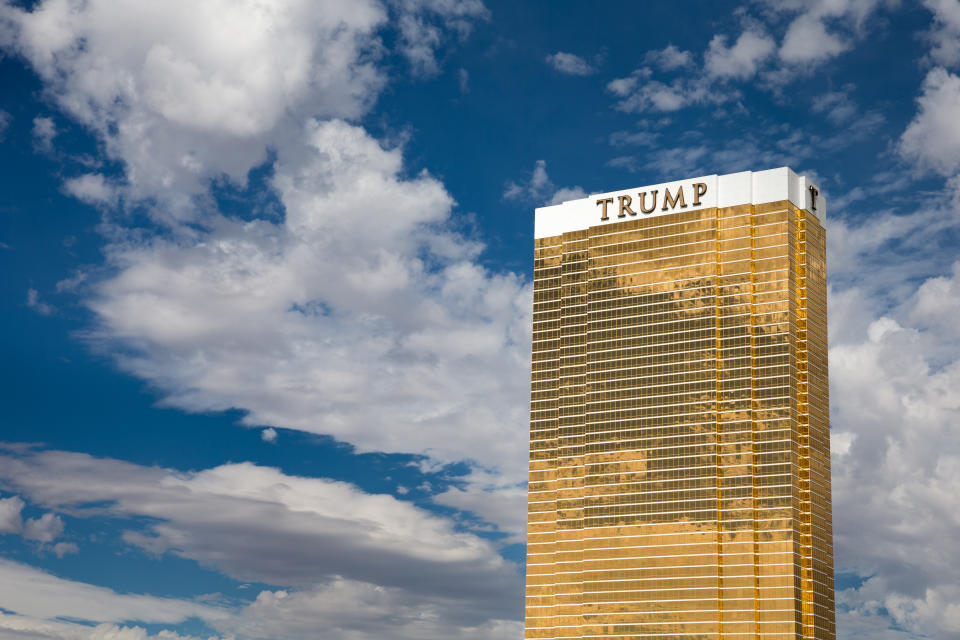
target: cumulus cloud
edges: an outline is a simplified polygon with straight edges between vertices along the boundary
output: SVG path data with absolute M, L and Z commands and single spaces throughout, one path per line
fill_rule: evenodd
M 174 208 L 177 215 L 188 216 L 191 197 L 204 193 L 207 180 L 223 174 L 242 184 L 249 168 L 265 159 L 264 142 L 291 112 L 306 108 L 317 116 L 359 117 L 385 81 L 369 57 L 375 33 L 388 17 L 384 8 L 372 0 L 341 1 L 316 12 L 314 4 L 303 0 L 281 0 L 269 3 L 244 2 L 240 8 L 225 0 L 198 4 L 184 0 L 150 4 L 135 0 L 76 2 L 46 0 L 28 11 L 5 4 L 0 11 L 2 45 L 27 59 L 45 83 L 45 90 L 68 115 L 95 131 L 104 141 L 107 155 L 124 163 L 129 192 L 134 197 L 155 198 Z
M 946 176 L 954 175 L 960 168 L 960 127 L 956 126 L 960 119 L 960 77 L 938 66 L 926 75 L 918 101 L 919 111 L 900 138 L 900 151 L 904 156 L 915 161 L 920 168 L 931 170 Z
M 19 534 L 25 539 L 39 543 L 42 546 L 52 542 L 62 535 L 65 527 L 61 517 L 51 512 L 44 513 L 39 517 L 25 520 L 21 515 L 26 503 L 18 496 L 13 496 L 8 498 L 0 499 L 0 534 Z M 76 544 L 64 542 L 55 545 L 50 549 L 59 557 L 77 551 Z
M 541 159 L 536 161 L 529 179 L 518 182 L 510 181 L 506 184 L 503 195 L 504 199 L 532 202 L 538 206 L 558 204 L 568 200 L 578 199 L 586 196 L 586 192 L 579 186 L 558 188 L 549 177 L 546 168 L 546 161 Z
M 716 35 L 710 42 L 705 55 L 705 70 L 711 76 L 718 78 L 730 78 L 740 80 L 747 80 L 756 74 L 760 64 L 774 53 L 775 47 L 773 40 L 764 33 L 747 30 L 742 33 L 733 45 L 727 46 L 727 38 L 722 35 Z
M 729 34 L 714 34 L 703 53 L 703 70 L 693 70 L 695 53 L 677 48 L 673 43 L 663 49 L 646 52 L 643 65 L 628 76 L 612 79 L 606 89 L 617 98 L 615 109 L 629 113 L 654 112 L 671 112 L 696 106 L 712 106 L 740 100 L 741 94 L 733 85 L 759 78 L 758 87 L 778 91 L 788 82 L 848 50 L 864 37 L 867 22 L 881 9 L 896 3 L 885 0 L 754 0 L 762 9 L 743 21 L 744 29 L 731 45 Z M 684 75 L 670 79 L 653 79 L 654 69 L 666 73 L 687 70 Z M 789 22 L 784 32 L 781 27 L 785 20 Z M 627 158 L 624 162 L 637 163 Z
M 898 0 L 759 0 L 772 14 L 791 19 L 778 50 L 778 57 L 787 67 L 778 71 L 782 82 L 798 72 L 806 72 L 827 61 L 849 50 L 865 37 L 868 24 L 875 15 L 884 9 L 896 7 Z
M 58 515 L 51 513 L 45 513 L 41 517 L 24 521 L 23 527 L 23 537 L 27 539 L 36 541 L 42 544 L 52 542 L 63 533 L 64 528 L 64 524 L 62 520 Z
M 900 308 L 869 323 L 861 340 L 833 346 L 830 352 L 834 426 L 848 435 L 849 447 L 834 454 L 833 475 L 836 548 L 841 570 L 869 577 L 864 585 L 842 595 L 841 602 L 864 615 L 873 606 L 883 608 L 898 626 L 930 638 L 954 638 L 956 627 L 955 609 L 960 587 L 954 568 L 960 561 L 960 551 L 954 542 L 960 535 L 960 491 L 960 452 L 954 432 L 960 413 L 960 334 L 953 323 L 945 327 L 937 314 L 960 307 L 960 265 L 954 265 L 953 276 L 929 278 Z M 869 544 L 863 544 L 863 530 L 870 531 Z M 931 304 L 932 295 L 941 299 Z
M 827 30 L 822 20 L 811 14 L 805 14 L 796 18 L 788 28 L 779 51 L 779 55 L 782 60 L 790 64 L 816 64 L 837 56 L 851 46 L 838 35 Z
M 278 434 L 276 430 L 272 428 L 266 428 L 261 431 L 261 439 L 266 442 L 272 443 L 276 442 Z
M 367 494 L 350 484 L 326 479 L 291 476 L 274 469 L 246 463 L 228 464 L 189 474 L 64 451 L 35 451 L 0 458 L 0 484 L 15 487 L 32 501 L 78 518 L 106 516 L 121 519 L 148 518 L 149 524 L 135 525 L 132 521 L 123 534 L 124 542 L 152 554 L 172 553 L 217 569 L 238 580 L 307 587 L 330 582 L 337 577 L 409 591 L 424 597 L 457 597 L 490 614 L 516 615 L 523 585 L 514 565 L 504 560 L 490 543 L 474 535 L 456 531 L 453 523 L 391 496 Z M 0 603 L 9 610 L 43 617 L 46 610 L 9 607 L 0 593 Z M 146 620 L 138 617 L 92 617 L 83 618 L 108 622 L 123 619 Z M 44 532 L 56 526 L 46 522 Z
M 544 59 L 549 65 L 559 72 L 570 75 L 585 76 L 593 74 L 596 70 L 583 58 L 574 54 L 565 52 L 557 52 L 548 56 Z
M 501 475 L 474 469 L 461 486 L 454 486 L 432 497 L 433 502 L 476 514 L 485 522 L 495 525 L 500 531 L 508 534 L 506 541 L 512 543 L 521 543 L 525 541 L 527 491 L 525 483 L 515 483 Z
M 866 333 L 868 325 L 905 300 L 911 299 L 917 289 L 917 283 L 948 271 L 955 256 L 951 251 L 958 221 L 955 211 L 950 207 L 928 199 L 918 203 L 917 209 L 909 213 L 879 211 L 869 218 L 854 222 L 841 219 L 829 219 L 827 225 L 831 293 L 829 322 L 831 344 L 840 344 L 861 339 Z M 893 262 L 889 258 L 892 254 L 898 257 Z M 877 184 L 869 188 L 880 188 Z
M 647 52 L 644 57 L 644 63 L 656 66 L 664 71 L 672 71 L 683 68 L 692 67 L 694 60 L 693 54 L 689 51 L 680 49 L 671 43 L 665 48 L 658 50 L 652 50 Z
M 46 0 L 27 10 L 6 4 L 0 6 L 0 46 L 25 57 L 45 83 L 45 92 L 71 117 L 94 131 L 103 141 L 106 154 L 124 165 L 123 191 L 130 199 L 160 202 L 152 212 L 167 224 L 196 216 L 195 202 L 206 197 L 209 180 L 225 177 L 242 186 L 249 169 L 267 159 L 266 148 L 297 135 L 306 116 L 356 118 L 365 113 L 386 81 L 376 64 L 383 45 L 377 34 L 387 26 L 399 30 L 398 46 L 416 68 L 424 72 L 434 67 L 433 52 L 448 28 L 465 35 L 471 21 L 487 15 L 480 0 L 397 0 L 388 7 L 375 0 L 340 0 L 326 3 L 322 12 L 308 0 L 277 0 L 270 2 L 216 0 L 199 6 L 187 0 L 153 3 L 138 0 L 71 2 L 64 0 Z
M 25 505 L 22 499 L 17 496 L 0 499 L 0 533 L 5 534 L 16 533 L 20 533 L 22 529 L 22 522 L 21 511 Z
M 960 63 L 960 0 L 924 0 L 924 5 L 932 11 L 934 16 L 934 23 L 928 35 L 932 47 L 928 55 L 935 63 L 947 66 L 952 66 Z
M 102 174 L 89 173 L 64 180 L 63 190 L 68 194 L 86 203 L 95 205 L 102 204 L 114 204 L 117 199 L 117 188 L 110 185 Z
M 100 323 L 89 339 L 116 351 L 122 368 L 153 383 L 165 395 L 164 403 L 196 412 L 239 408 L 248 412 L 246 422 L 332 435 L 365 451 L 419 453 L 445 463 L 469 459 L 522 476 L 525 465 L 525 433 L 530 301 L 529 287 L 517 274 L 491 274 L 473 260 L 479 246 L 446 228 L 453 201 L 439 182 L 423 172 L 404 180 L 401 150 L 384 148 L 361 129 L 339 121 L 309 122 L 302 135 L 305 144 L 280 149 L 273 182 L 286 213 L 283 221 L 218 218 L 209 233 L 188 241 L 165 239 L 115 244 L 107 251 L 116 274 L 96 284 L 89 304 Z
M 70 117 L 91 129 L 100 139 L 107 156 L 123 165 L 119 177 L 90 173 L 66 179 L 63 192 L 101 207 L 138 206 L 179 234 L 125 233 L 120 217 L 110 226 L 109 271 L 83 291 L 99 322 L 86 338 L 117 357 L 122 368 L 154 384 L 168 405 L 195 411 L 241 409 L 247 423 L 292 428 L 331 435 L 362 450 L 417 453 L 441 463 L 465 460 L 523 478 L 526 369 L 529 345 L 529 286 L 517 274 L 492 274 L 474 260 L 482 245 L 449 230 L 453 200 L 436 179 L 403 166 L 401 149 L 385 149 L 362 129 L 346 123 L 365 114 L 386 81 L 379 64 L 384 52 L 382 32 L 393 29 L 396 52 L 406 57 L 416 73 L 430 75 L 436 68 L 436 53 L 450 33 L 462 38 L 489 13 L 479 0 L 368 0 L 327 3 L 322 13 L 306 0 L 233 3 L 160 3 L 47 0 L 27 9 L 4 5 L 0 9 L 0 46 L 27 59 L 44 82 L 45 93 Z M 212 180 L 243 185 L 250 167 L 275 158 L 270 186 L 282 204 L 282 218 L 227 219 L 216 212 L 209 187 Z M 569 188 L 556 193 L 573 198 L 581 192 Z
M 910 212 L 881 211 L 858 223 L 831 219 L 828 224 L 828 262 L 831 276 L 830 309 L 830 371 L 833 441 L 832 454 L 835 546 L 838 572 L 862 576 L 863 584 L 838 593 L 838 620 L 848 637 L 910 638 L 920 636 L 946 640 L 955 636 L 960 583 L 951 568 L 960 562 L 960 550 L 954 542 L 960 535 L 958 492 L 960 453 L 954 427 L 960 418 L 960 337 L 955 318 L 960 309 L 960 267 L 953 249 L 959 226 L 955 208 L 943 193 L 913 200 L 916 208 Z M 869 544 L 864 544 L 864 531 L 869 531 Z
M 746 81 L 755 77 L 774 56 L 776 43 L 759 22 L 753 20 L 731 45 L 726 34 L 717 34 L 712 38 L 703 54 L 704 62 L 702 70 L 694 70 L 694 53 L 682 50 L 671 44 L 664 49 L 647 52 L 644 57 L 645 66 L 637 68 L 628 76 L 612 79 L 607 85 L 607 90 L 617 98 L 615 109 L 630 113 L 655 112 L 669 113 L 694 106 L 713 106 L 739 100 L 742 92 L 732 86 L 732 81 Z M 667 74 L 688 68 L 684 74 L 672 78 L 654 79 L 654 67 Z

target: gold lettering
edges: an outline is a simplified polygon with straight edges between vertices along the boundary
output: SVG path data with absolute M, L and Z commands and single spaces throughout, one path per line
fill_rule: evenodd
M 649 193 L 652 193 L 652 203 L 649 209 L 645 205 L 645 198 L 648 192 L 639 192 L 639 206 L 642 213 L 648 214 L 654 211 L 656 207 L 657 197 L 658 190 L 653 190 Z
M 684 200 L 683 189 L 681 185 L 677 191 L 675 197 L 672 198 L 668 188 L 665 188 L 665 191 L 663 205 L 661 209 L 663 211 L 667 211 L 669 206 L 670 208 L 674 208 L 678 202 L 681 208 L 687 207 Z
M 600 220 L 603 221 L 608 221 L 608 214 L 607 205 L 613 203 L 614 199 L 612 198 L 607 198 L 605 199 L 597 199 L 596 204 L 602 206 L 602 214 Z
M 707 185 L 704 183 L 696 183 L 693 185 L 694 191 L 694 196 L 693 205 L 695 206 L 700 205 L 700 198 L 706 193 L 707 189 Z
M 636 216 L 636 212 L 631 209 L 629 205 L 633 202 L 629 195 L 623 195 L 619 197 L 619 212 L 618 217 L 621 218 L 625 217 L 626 213 Z

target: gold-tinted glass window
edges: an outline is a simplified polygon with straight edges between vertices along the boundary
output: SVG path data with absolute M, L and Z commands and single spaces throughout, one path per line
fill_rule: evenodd
M 817 217 L 786 202 L 694 211 L 615 223 L 536 240 L 535 251 L 526 622 L 526 638 L 835 638 L 834 618 L 826 348 L 826 283 L 823 227 Z

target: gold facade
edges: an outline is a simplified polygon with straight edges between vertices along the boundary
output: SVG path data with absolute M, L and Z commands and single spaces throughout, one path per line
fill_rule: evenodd
M 827 376 L 825 237 L 820 219 L 786 201 L 767 204 L 705 209 L 622 221 L 536 240 L 526 616 L 525 638 L 697 638 L 831 639 L 835 638 Z

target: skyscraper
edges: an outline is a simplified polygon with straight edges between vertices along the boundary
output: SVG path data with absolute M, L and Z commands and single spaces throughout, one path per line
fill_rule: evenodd
M 825 203 L 815 186 L 786 167 L 767 171 L 716 175 L 609 193 L 536 210 L 526 623 L 526 638 L 698 638 L 832 639 L 835 635 L 833 583 L 826 332 Z

